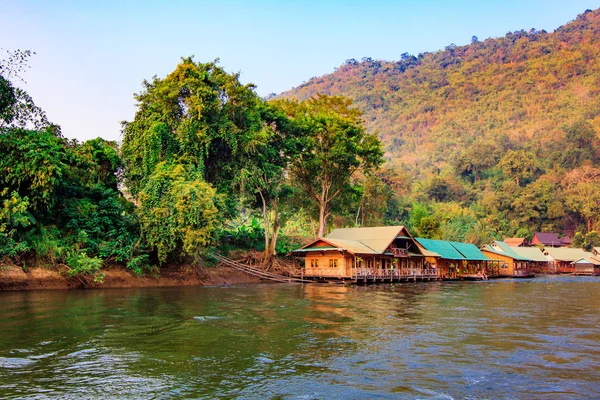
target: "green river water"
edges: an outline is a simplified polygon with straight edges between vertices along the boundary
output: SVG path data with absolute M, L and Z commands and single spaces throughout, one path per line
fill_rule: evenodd
M 0 398 L 213 398 L 274 399 L 469 398 L 600 398 L 600 278 L 548 276 L 529 280 L 500 280 L 485 282 L 408 283 L 364 286 L 279 284 L 265 284 L 248 286 L 16 292 L 0 292 Z

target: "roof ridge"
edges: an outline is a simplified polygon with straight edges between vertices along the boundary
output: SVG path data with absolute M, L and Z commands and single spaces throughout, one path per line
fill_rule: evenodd
M 354 240 L 360 243 L 370 249 L 379 254 L 379 252 L 360 240 L 356 239 Z M 385 250 L 387 249 L 384 249 L 383 253 L 380 254 L 386 253 L 385 252 Z

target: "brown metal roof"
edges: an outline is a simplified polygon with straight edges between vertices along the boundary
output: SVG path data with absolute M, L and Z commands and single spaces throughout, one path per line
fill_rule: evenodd
M 544 245 L 559 246 L 563 243 L 561 241 L 558 237 L 558 233 L 548 233 L 536 232 L 533 237 L 532 241 L 537 238 L 537 239 L 540 243 Z
M 359 242 L 360 243 L 376 253 L 381 254 L 387 249 L 397 236 L 410 236 L 408 232 L 404 226 L 388 226 L 384 227 L 347 228 L 335 229 L 325 237 L 329 240 L 339 240 Z
M 523 245 L 526 244 L 526 239 L 524 238 L 505 238 L 504 241 L 506 243 L 510 246 L 513 247 L 518 247 Z

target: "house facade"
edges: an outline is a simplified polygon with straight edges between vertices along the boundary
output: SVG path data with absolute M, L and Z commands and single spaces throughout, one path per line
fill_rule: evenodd
M 499 272 L 498 276 L 503 277 L 523 277 L 531 275 L 529 259 L 526 257 L 518 255 L 513 248 L 504 242 L 500 241 L 495 241 L 489 245 L 485 245 L 480 249 L 483 254 L 490 258 L 501 260 L 502 262 L 499 268 Z
M 374 280 L 433 279 L 439 278 L 439 273 L 426 263 L 425 256 L 429 255 L 420 248 L 404 226 L 393 226 L 389 227 L 343 228 L 334 230 L 324 238 L 320 238 L 299 249 L 292 251 L 292 255 L 302 259 L 302 277 L 307 278 L 319 279 L 358 280 Z
M 587 252 L 582 249 L 574 248 L 558 248 L 548 247 L 544 249 L 544 254 L 547 258 L 551 269 L 556 273 L 577 273 L 577 265 L 572 263 L 580 259 L 593 257 L 593 253 Z

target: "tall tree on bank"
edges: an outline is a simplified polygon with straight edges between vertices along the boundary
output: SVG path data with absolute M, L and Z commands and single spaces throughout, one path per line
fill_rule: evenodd
M 375 134 L 370 134 L 365 131 L 359 110 L 351 107 L 352 101 L 344 97 L 319 95 L 300 103 L 293 101 L 283 103 L 288 113 L 306 132 L 303 141 L 303 151 L 292 169 L 293 176 L 304 193 L 313 201 L 318 211 L 319 220 L 318 237 L 324 236 L 328 219 L 333 205 L 351 182 L 351 178 L 359 171 L 367 175 L 376 169 L 383 163 L 381 143 Z
M 284 200 L 288 199 L 293 192 L 289 180 L 290 169 L 297 161 L 302 149 L 302 131 L 284 112 L 277 101 L 270 103 L 261 103 L 259 107 L 262 124 L 262 129 L 256 139 L 247 144 L 246 153 L 246 165 L 243 169 L 240 177 L 242 185 L 249 191 L 254 194 L 263 218 L 265 247 L 263 264 L 268 268 L 274 260 L 279 232 L 283 223 L 281 215 Z
M 191 58 L 185 58 L 164 80 L 154 76 L 152 82 L 144 81 L 144 92 L 134 95 L 139 105 L 133 122 L 123 122 L 123 156 L 127 165 L 126 180 L 132 194 L 136 196 L 147 179 L 159 163 L 176 161 L 192 166 L 201 172 L 207 182 L 219 186 L 217 190 L 230 191 L 231 181 L 237 172 L 244 149 L 261 128 L 257 105 L 260 100 L 254 91 L 254 86 L 250 84 L 244 85 L 239 82 L 239 74 L 229 74 L 215 62 L 197 63 Z
M 229 74 L 215 62 L 197 63 L 186 57 L 165 79 L 155 77 L 151 82 L 145 81 L 143 92 L 134 96 L 138 102 L 138 109 L 133 121 L 123 123 L 124 138 L 122 152 L 126 167 L 126 184 L 142 210 L 148 211 L 142 220 L 142 237 L 146 238 L 157 248 L 160 260 L 165 261 L 168 254 L 175 250 L 184 254 L 193 255 L 208 244 L 217 226 L 214 209 L 218 203 L 222 214 L 233 209 L 235 196 L 231 193 L 231 187 L 242 167 L 245 155 L 244 151 L 260 132 L 262 127 L 257 106 L 260 101 L 252 86 L 239 83 L 239 74 Z M 177 206 L 193 202 L 195 218 L 186 215 L 188 209 Z M 164 185 L 172 181 L 183 189 L 177 193 Z M 168 217 L 170 231 L 164 231 L 161 222 Z M 167 241 L 160 239 L 166 234 L 179 240 Z M 165 203 L 161 203 L 161 196 L 165 196 Z

